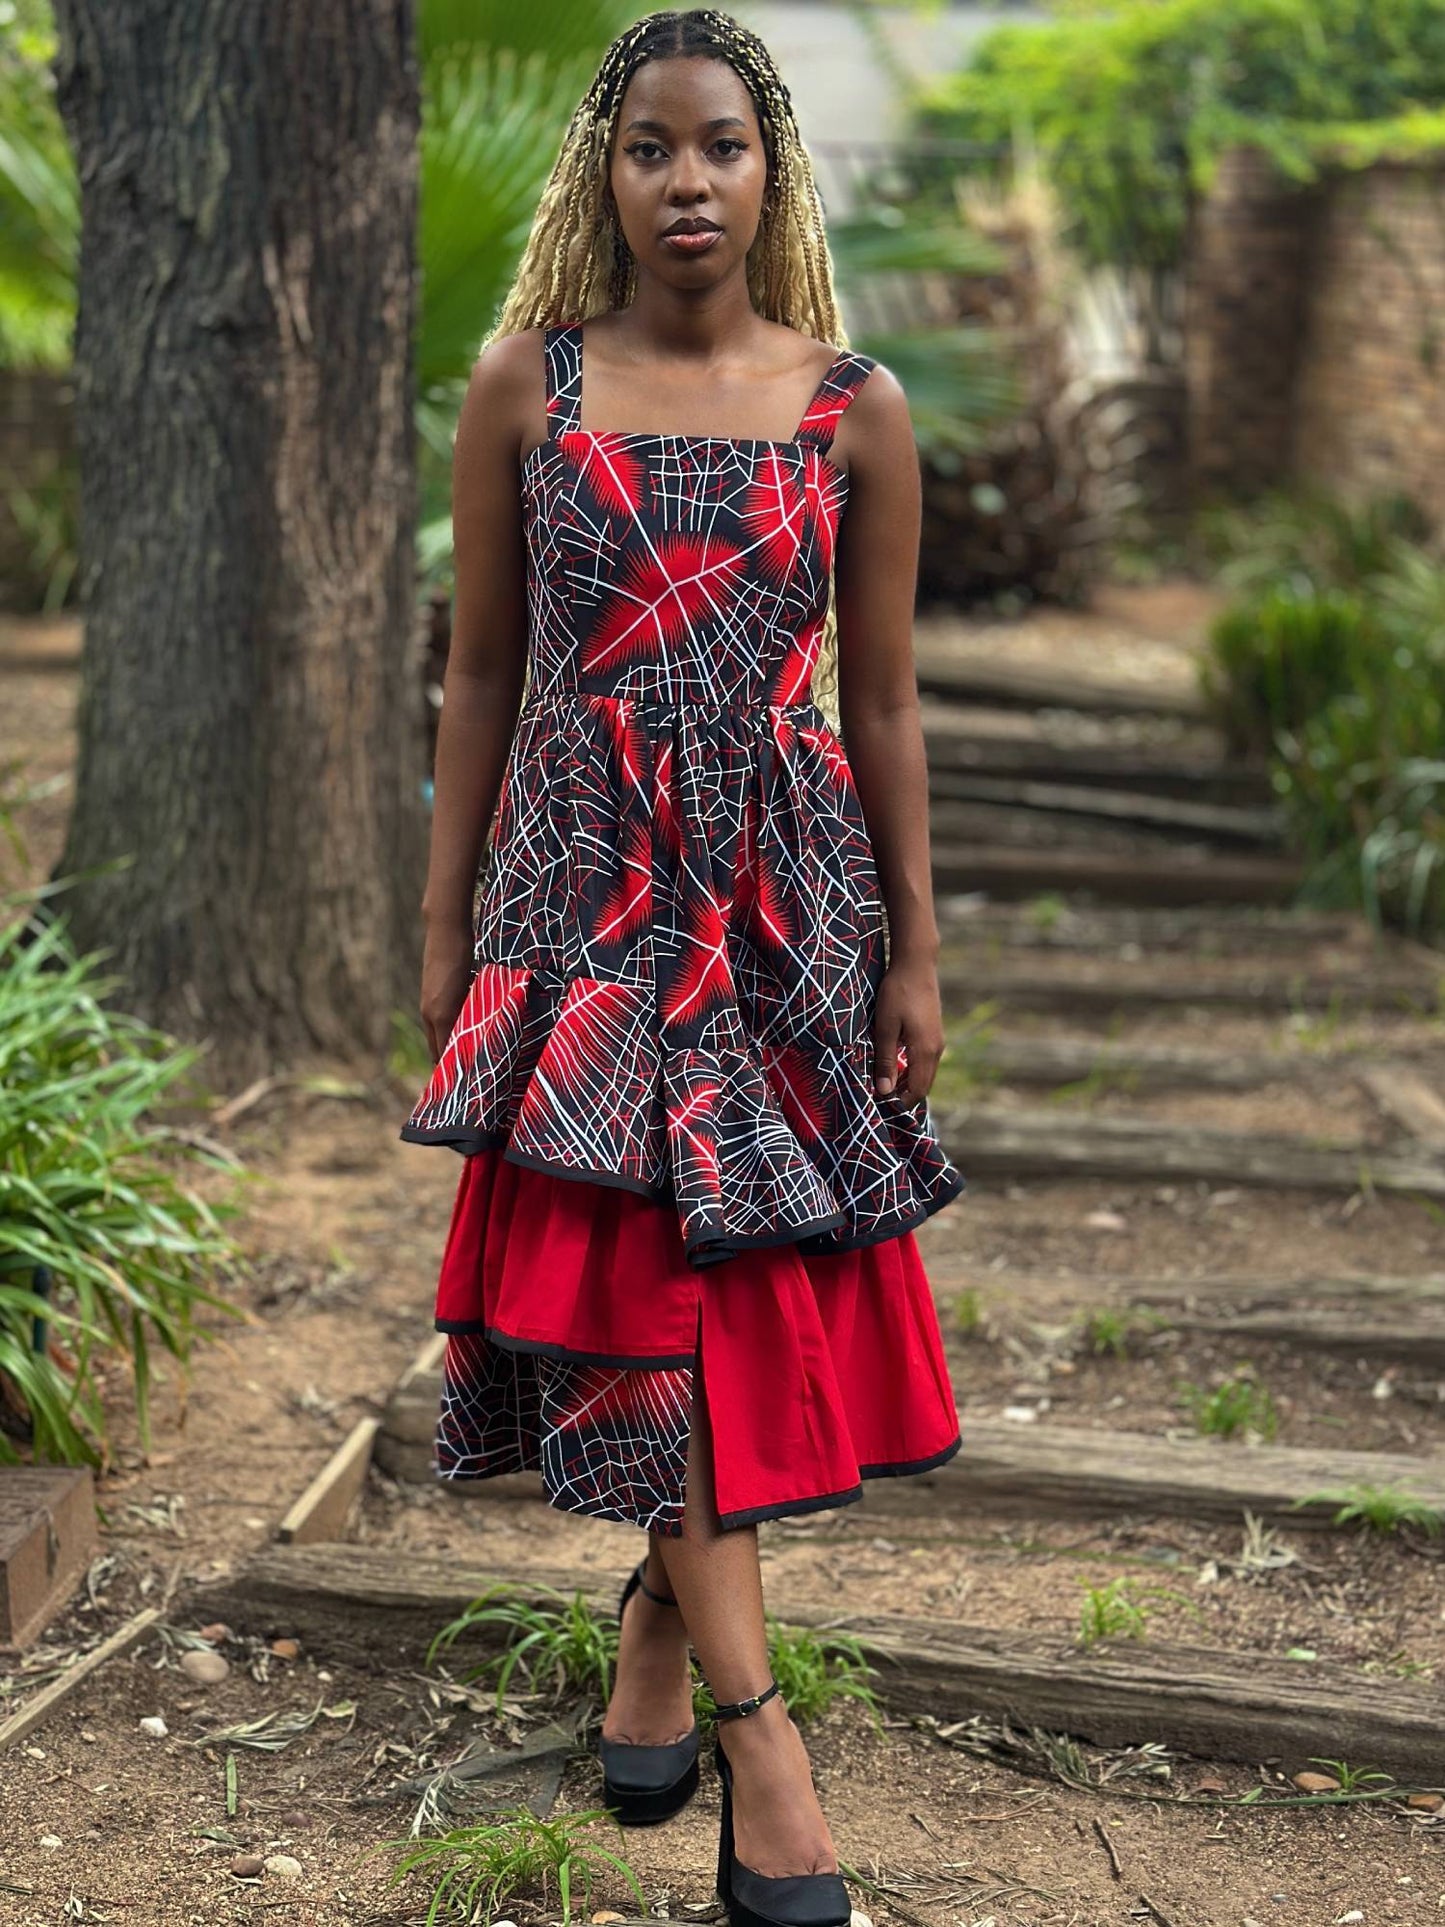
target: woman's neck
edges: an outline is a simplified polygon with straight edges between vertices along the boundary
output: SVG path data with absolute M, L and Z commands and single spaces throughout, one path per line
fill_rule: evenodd
M 712 288 L 693 292 L 674 289 L 648 276 L 641 277 L 631 306 L 610 316 L 607 330 L 617 344 L 639 359 L 661 356 L 676 360 L 696 359 L 702 365 L 737 352 L 754 331 L 765 326 L 752 304 L 745 277 L 739 274 Z

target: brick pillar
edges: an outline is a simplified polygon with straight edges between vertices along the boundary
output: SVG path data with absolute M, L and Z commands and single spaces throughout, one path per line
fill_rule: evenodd
M 1263 150 L 1241 145 L 1222 155 L 1214 185 L 1195 207 L 1185 268 L 1185 354 L 1190 491 L 1196 497 L 1222 493 L 1245 495 L 1285 479 L 1291 462 L 1295 376 L 1302 328 L 1315 194 L 1283 179 Z

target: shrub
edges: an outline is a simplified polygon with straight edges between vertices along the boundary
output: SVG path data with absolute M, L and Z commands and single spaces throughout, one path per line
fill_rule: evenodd
M 75 957 L 61 924 L 35 929 L 18 921 L 0 932 L 0 1372 L 23 1398 L 35 1458 L 105 1465 L 109 1454 L 96 1367 L 108 1350 L 130 1362 L 141 1442 L 149 1448 L 150 1348 L 157 1342 L 178 1361 L 189 1357 L 198 1304 L 241 1317 L 240 1308 L 209 1290 L 205 1281 L 235 1255 L 220 1222 L 234 1207 L 209 1205 L 182 1182 L 186 1162 L 217 1163 L 216 1156 L 152 1115 L 188 1070 L 197 1053 L 101 1001 L 116 981 L 98 976 L 95 956 Z M 36 1347 L 37 1320 L 55 1327 L 56 1343 Z M 0 1461 L 19 1457 L 15 1444 L 0 1431 Z M 35 1288 L 48 1279 L 49 1297 Z

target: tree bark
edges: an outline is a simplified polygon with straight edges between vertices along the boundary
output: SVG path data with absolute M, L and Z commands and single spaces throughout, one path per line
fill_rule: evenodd
M 110 947 L 130 1009 L 186 1038 L 210 1037 L 212 1075 L 233 1079 L 312 1056 L 376 1062 L 387 1047 L 392 1010 L 415 1004 L 425 843 L 423 705 L 416 655 L 412 385 L 418 90 L 410 0 L 59 0 L 58 95 L 80 169 L 82 236 L 76 353 L 85 637 L 75 809 L 57 876 L 117 863 L 60 899 L 79 944 Z

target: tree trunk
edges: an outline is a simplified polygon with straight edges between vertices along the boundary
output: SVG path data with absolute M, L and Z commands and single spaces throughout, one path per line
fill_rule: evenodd
M 419 112 L 410 0 L 57 0 L 59 92 L 83 187 L 76 358 L 85 625 L 76 804 L 58 876 L 124 861 L 60 899 L 81 947 L 109 946 L 129 1009 L 184 1036 L 212 1039 L 211 1074 L 228 1080 L 319 1055 L 375 1063 L 387 1047 L 391 1011 L 415 1005 L 425 844 L 424 719 L 417 661 L 411 354 Z

